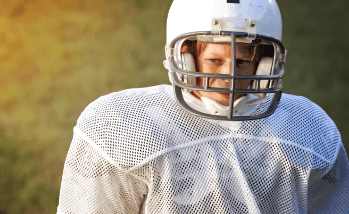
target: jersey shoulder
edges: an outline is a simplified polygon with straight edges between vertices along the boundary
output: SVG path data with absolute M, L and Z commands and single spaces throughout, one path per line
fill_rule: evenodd
M 190 114 L 183 110 L 176 102 L 173 95 L 172 86 L 166 85 L 160 85 L 146 88 L 130 89 L 113 93 L 100 97 L 89 105 L 83 112 L 79 118 L 76 127 L 88 138 L 90 143 L 94 144 L 101 151 L 105 152 L 109 158 L 114 160 L 116 164 L 131 167 L 142 163 L 150 158 L 160 154 L 162 152 L 174 147 L 199 139 L 219 133 L 224 133 L 226 129 L 208 121 Z
M 175 102 L 167 92 L 168 85 L 153 86 L 153 87 L 129 89 L 109 94 L 99 98 L 87 106 L 80 116 L 77 122 L 76 129 L 85 136 L 89 142 L 103 152 L 118 165 L 127 166 L 134 166 L 152 153 L 160 149 L 161 145 L 153 143 L 154 139 L 154 118 L 161 109 L 168 108 Z M 156 137 L 161 138 L 161 136 Z
M 133 88 L 111 93 L 100 97 L 96 100 L 89 104 L 84 110 L 80 116 L 78 120 L 77 124 L 82 124 L 92 116 L 97 116 L 101 117 L 106 116 L 110 117 L 116 112 L 120 113 L 125 112 L 139 111 L 143 109 L 145 105 L 149 105 L 160 102 L 161 103 L 173 99 L 167 92 L 171 86 L 167 85 L 159 85 L 157 86 L 148 87 L 142 88 Z
M 268 120 L 269 124 L 273 127 L 269 130 L 273 130 L 275 135 L 290 142 L 292 142 L 306 149 L 307 149 L 328 162 L 334 161 L 337 152 L 342 143 L 340 134 L 334 122 L 321 107 L 304 97 L 287 94 L 283 94 L 277 110 Z

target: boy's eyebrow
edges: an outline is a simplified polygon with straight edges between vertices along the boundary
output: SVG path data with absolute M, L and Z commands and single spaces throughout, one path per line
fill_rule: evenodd
M 246 48 L 245 50 L 246 47 L 242 48 L 236 48 L 236 52 L 237 54 L 235 55 L 239 55 L 242 57 L 237 57 L 235 58 L 243 59 L 247 61 L 251 61 L 252 57 L 253 57 L 253 53 L 249 52 L 250 51 L 246 52 Z M 237 53 L 238 51 L 239 53 L 239 54 Z M 242 52 L 244 53 L 241 53 Z
M 218 54 L 212 53 L 204 57 L 205 59 L 214 58 L 218 58 L 222 57 Z M 239 56 L 241 57 L 236 57 L 236 59 L 240 60 L 251 61 L 251 57 L 245 56 Z
M 248 61 L 250 62 L 251 60 L 251 58 L 245 57 L 236 57 L 236 59 Z

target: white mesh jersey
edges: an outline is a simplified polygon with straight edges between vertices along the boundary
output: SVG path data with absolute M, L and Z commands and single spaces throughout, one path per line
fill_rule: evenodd
M 348 159 L 336 126 L 321 108 L 304 97 L 283 94 L 278 108 L 272 116 L 260 120 L 239 122 L 215 121 L 194 116 L 181 109 L 173 97 L 172 86 L 162 85 L 146 88 L 126 90 L 101 97 L 89 105 L 81 115 L 74 130 L 74 136 L 66 160 L 63 173 L 58 209 L 57 213 L 123 213 L 127 214 L 140 213 L 158 214 L 175 213 L 200 213 L 204 214 L 247 213 L 333 213 L 340 214 L 349 212 L 349 170 Z

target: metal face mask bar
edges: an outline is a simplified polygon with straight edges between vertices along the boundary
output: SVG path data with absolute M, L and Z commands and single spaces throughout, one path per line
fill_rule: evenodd
M 186 110 L 192 114 L 206 118 L 219 120 L 242 121 L 259 119 L 267 117 L 274 113 L 278 106 L 282 92 L 282 86 L 281 79 L 284 74 L 283 64 L 281 63 L 285 61 L 286 52 L 281 42 L 276 39 L 262 35 L 250 34 L 252 32 L 218 31 L 214 31 L 214 27 L 212 31 L 208 31 L 189 33 L 181 35 L 174 39 L 167 47 L 166 53 L 170 69 L 170 76 L 173 82 L 176 100 Z M 230 40 L 232 48 L 231 53 L 232 58 L 230 74 L 221 74 L 209 73 L 193 72 L 182 69 L 177 65 L 175 58 L 179 53 L 175 53 L 175 50 L 178 50 L 178 43 L 182 44 L 183 40 L 204 37 L 208 37 L 208 43 L 210 39 L 219 38 L 219 36 L 230 36 Z M 246 43 L 254 43 L 258 44 L 263 41 L 274 46 L 274 58 L 271 71 L 271 75 L 247 75 L 241 76 L 236 73 L 236 41 L 237 39 Z M 190 107 L 185 101 L 182 93 L 182 89 L 201 91 L 224 93 L 230 94 L 229 101 L 229 112 L 227 116 L 223 116 L 207 114 L 196 110 Z M 246 93 L 263 94 L 274 93 L 273 98 L 267 110 L 261 114 L 257 115 L 243 116 L 233 116 L 234 106 L 234 94 L 244 94 Z M 190 85 L 186 84 L 178 78 L 180 76 L 191 76 L 204 79 L 204 86 Z M 235 81 L 239 80 L 255 80 L 257 84 L 254 89 L 239 89 L 235 87 Z M 210 87 L 209 84 L 210 79 L 225 79 L 230 80 L 230 88 L 222 88 Z M 271 80 L 269 88 L 261 89 L 259 83 L 263 80 Z

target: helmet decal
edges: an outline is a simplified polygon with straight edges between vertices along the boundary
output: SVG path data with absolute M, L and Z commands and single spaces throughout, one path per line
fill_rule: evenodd
M 240 4 L 240 0 L 227 0 L 227 3 L 231 3 Z

